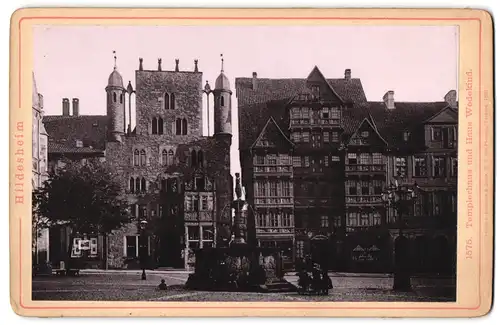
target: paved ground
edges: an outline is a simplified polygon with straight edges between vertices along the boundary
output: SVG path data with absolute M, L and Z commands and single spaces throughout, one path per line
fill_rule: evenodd
M 407 293 L 396 293 L 391 290 L 392 279 L 389 275 L 346 274 L 330 273 L 334 289 L 329 290 L 329 296 L 305 296 L 294 293 L 241 293 L 194 291 L 186 290 L 183 286 L 188 276 L 188 272 L 148 272 L 147 280 L 141 280 L 140 272 L 134 271 L 116 273 L 115 272 L 85 272 L 78 277 L 40 276 L 33 278 L 32 300 L 77 300 L 152 301 L 455 301 L 455 281 L 450 278 L 439 278 L 421 277 L 412 279 L 413 292 Z M 157 291 L 156 287 L 164 278 L 168 286 L 168 291 Z M 292 283 L 297 284 L 297 276 L 287 274 L 286 279 Z

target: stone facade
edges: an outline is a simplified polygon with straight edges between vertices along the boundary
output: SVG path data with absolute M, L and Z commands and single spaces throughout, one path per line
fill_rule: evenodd
M 124 189 L 124 195 L 130 205 L 135 222 L 109 236 L 108 265 L 115 268 L 137 267 L 137 261 L 147 253 L 149 265 L 153 267 L 188 267 L 193 263 L 191 249 L 209 245 L 216 245 L 217 241 L 227 237 L 231 210 L 227 208 L 232 200 L 232 178 L 230 174 L 229 153 L 231 142 L 231 134 L 216 132 L 212 137 L 202 136 L 202 73 L 197 71 L 175 71 L 143 70 L 142 66 L 136 73 L 136 127 L 118 138 L 108 134 L 106 145 L 106 160 L 121 176 L 120 181 Z M 108 109 L 108 114 L 117 115 L 112 110 L 124 110 L 124 106 L 114 106 Z M 121 84 L 106 88 L 111 92 L 121 87 Z M 140 223 L 147 224 L 141 230 Z M 134 242 L 136 236 L 140 237 Z

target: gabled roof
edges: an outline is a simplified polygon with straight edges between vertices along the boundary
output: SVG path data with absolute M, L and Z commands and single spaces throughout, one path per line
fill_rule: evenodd
M 267 132 L 272 132 L 272 131 L 268 129 L 273 125 L 275 126 L 278 131 L 279 136 L 288 143 L 292 146 L 294 146 L 293 142 L 291 142 L 289 138 L 281 129 L 272 116 L 271 116 L 266 123 L 259 135 L 254 142 L 251 147 L 254 148 L 258 142 L 264 135 Z
M 249 149 L 254 142 L 270 117 L 273 117 L 276 123 L 280 128 L 284 134 L 288 136 L 288 116 L 286 116 L 286 106 L 289 101 L 307 88 L 307 79 L 303 78 L 279 79 L 257 78 L 256 83 L 257 88 L 253 91 L 253 78 L 236 78 L 235 86 L 238 103 L 238 109 L 240 149 Z M 352 103 L 352 107 L 361 107 L 367 105 L 367 100 L 360 79 L 326 79 L 328 83 L 343 100 L 347 103 Z M 353 128 L 358 125 L 359 121 L 355 120 Z
M 458 112 L 457 110 L 453 108 L 448 105 L 449 106 L 447 106 L 443 108 L 435 114 L 424 121 L 424 123 L 426 123 L 430 122 L 444 112 L 448 110 L 456 114 L 457 114 L 457 120 L 458 118 Z M 457 121 L 458 123 L 458 120 Z
M 401 136 L 403 131 L 411 131 L 422 124 L 428 119 L 433 116 L 447 106 L 448 106 L 448 102 L 395 102 L 395 109 L 390 110 L 386 108 L 384 102 L 370 102 L 368 110 L 371 115 L 380 134 L 389 144 L 396 145 L 403 141 Z
M 376 126 L 373 121 L 371 117 L 371 114 L 367 114 L 369 115 L 369 117 L 365 117 L 359 124 L 355 132 L 353 132 L 349 138 L 349 139 L 346 144 L 349 145 L 350 142 L 354 136 L 358 134 L 359 130 L 364 123 L 366 122 L 373 130 L 377 135 L 386 145 L 388 144 L 387 142 L 381 135 L 378 131 Z
M 317 66 L 314 66 L 313 70 L 311 72 L 307 78 L 309 81 L 314 74 L 318 74 L 322 80 L 328 87 L 332 92 L 342 103 L 344 102 L 342 98 L 334 89 L 324 76 Z
M 50 150 L 65 150 L 65 153 L 73 147 L 75 152 L 83 152 L 82 149 L 91 147 L 95 150 L 105 150 L 106 142 L 107 116 L 103 115 L 62 116 L 49 115 L 43 117 L 42 121 L 49 136 L 49 153 L 54 152 Z M 76 140 L 82 141 L 84 148 L 76 148 Z

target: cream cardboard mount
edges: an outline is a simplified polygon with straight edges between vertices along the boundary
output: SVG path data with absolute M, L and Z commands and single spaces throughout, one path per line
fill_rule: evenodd
M 11 22 L 10 117 L 10 215 L 11 301 L 14 312 L 24 316 L 315 316 L 388 317 L 466 317 L 487 315 L 492 305 L 493 227 L 493 52 L 491 16 L 485 11 L 466 9 L 142 9 L 32 8 L 15 11 Z

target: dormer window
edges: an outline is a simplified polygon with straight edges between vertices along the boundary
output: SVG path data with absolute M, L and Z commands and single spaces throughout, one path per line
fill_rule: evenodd
M 432 140 L 435 141 L 442 141 L 442 128 L 438 127 L 433 127 L 432 130 Z

